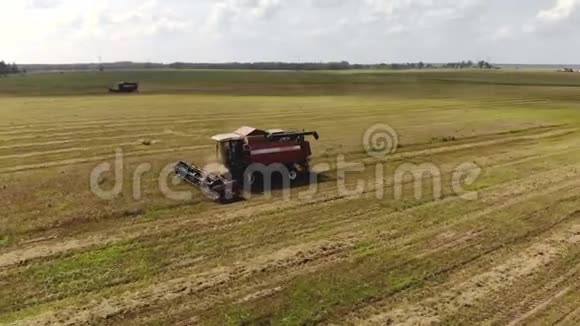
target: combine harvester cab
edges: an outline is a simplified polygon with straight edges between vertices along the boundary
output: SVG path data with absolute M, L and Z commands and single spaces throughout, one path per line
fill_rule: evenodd
M 262 170 L 269 167 L 284 167 L 284 171 L 287 175 L 282 176 L 292 182 L 301 177 L 309 174 L 309 159 L 312 153 L 310 143 L 304 139 L 309 136 L 319 139 L 318 132 L 271 130 L 264 130 L 248 127 L 242 127 L 232 133 L 218 135 L 211 137 L 216 143 L 216 160 L 229 170 L 229 175 L 225 175 L 207 172 L 200 168 L 183 161 L 176 165 L 175 172 L 181 178 L 199 188 L 212 199 L 218 201 L 231 201 L 239 198 L 241 189 L 253 187 L 260 182 L 260 178 L 265 175 Z

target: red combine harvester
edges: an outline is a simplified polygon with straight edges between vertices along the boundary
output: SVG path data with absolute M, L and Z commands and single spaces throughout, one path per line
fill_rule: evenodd
M 309 159 L 311 155 L 310 143 L 304 139 L 308 136 L 312 136 L 318 140 L 320 135 L 316 132 L 273 130 L 261 130 L 249 127 L 243 127 L 231 133 L 217 135 L 211 138 L 217 142 L 216 151 L 218 161 L 229 171 L 228 175 L 211 173 L 184 161 L 179 162 L 175 167 L 176 175 L 188 182 L 200 188 L 207 195 L 215 201 L 226 201 L 238 198 L 242 187 L 247 189 L 260 183 L 262 177 L 272 175 L 263 172 L 269 168 L 277 169 L 276 171 L 285 173 L 282 177 L 290 181 L 294 181 L 309 174 Z

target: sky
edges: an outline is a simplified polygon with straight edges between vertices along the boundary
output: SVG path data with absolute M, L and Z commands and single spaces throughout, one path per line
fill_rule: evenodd
M 92 0 L 0 0 L 2 11 L 0 22 L 0 60 L 21 63 L 61 63 L 130 61 L 151 62 L 246 62 L 269 61 L 313 62 L 346 60 L 352 63 L 403 62 L 447 62 L 465 60 L 487 60 L 495 63 L 550 64 L 580 63 L 580 0 Z

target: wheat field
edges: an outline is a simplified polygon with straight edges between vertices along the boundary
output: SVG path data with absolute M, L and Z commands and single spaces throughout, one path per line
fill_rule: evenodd
M 153 71 L 33 74 L 0 79 L 0 323 L 20 325 L 82 324 L 157 325 L 311 325 L 459 324 L 570 325 L 580 324 L 580 75 L 534 71 L 449 71 L 267 72 L 209 71 Z M 216 204 L 185 184 L 171 185 L 176 190 L 191 192 L 191 199 L 179 201 L 166 198 L 159 188 L 160 170 L 176 161 L 186 160 L 202 166 L 215 161 L 214 134 L 228 132 L 243 126 L 316 130 L 322 138 L 313 142 L 312 165 L 328 165 L 311 195 L 301 196 L 310 186 L 295 186 L 287 199 L 277 190 L 272 197 L 254 194 L 249 199 L 226 205 Z M 396 152 L 379 159 L 364 150 L 363 134 L 375 124 L 389 124 L 400 139 Z M 110 200 L 102 200 L 90 190 L 90 172 L 102 163 L 113 163 L 117 151 L 123 152 L 123 175 L 106 174 L 99 185 L 111 189 L 116 178 L 122 180 L 122 193 Z M 393 178 L 398 167 L 405 164 L 436 166 L 440 170 L 441 197 L 433 191 L 434 178 L 424 174 L 422 197 L 416 198 L 411 180 Z M 467 187 L 478 199 L 465 201 L 452 187 L 453 172 L 462 164 L 479 167 L 481 173 Z M 140 94 L 109 95 L 105 88 L 117 80 L 135 80 L 141 83 Z M 141 198 L 135 198 L 134 172 L 143 164 L 151 165 L 138 188 Z M 336 157 L 366 167 L 344 177 Z M 353 197 L 340 192 L 340 184 L 353 189 L 364 180 L 365 190 Z M 377 165 L 384 173 L 377 177 Z

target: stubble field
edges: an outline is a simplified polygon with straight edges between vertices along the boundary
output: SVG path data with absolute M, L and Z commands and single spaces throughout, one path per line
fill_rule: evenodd
M 140 71 L 126 72 L 43 74 L 0 79 L 0 323 L 22 325 L 79 324 L 167 325 L 220 324 L 369 324 L 548 324 L 577 325 L 580 318 L 580 74 L 524 71 L 330 72 Z M 212 163 L 215 149 L 210 136 L 231 131 L 243 125 L 265 128 L 309 129 L 319 131 L 321 140 L 313 143 L 312 165 L 328 163 L 332 168 L 322 173 L 314 195 L 301 196 L 309 187 L 294 187 L 289 201 L 276 191 L 272 199 L 256 193 L 250 199 L 227 205 L 214 204 L 186 185 L 171 186 L 176 190 L 191 190 L 191 201 L 174 201 L 164 197 L 159 188 L 159 170 L 181 158 L 200 165 Z M 112 200 L 100 200 L 90 189 L 90 172 L 103 161 L 112 163 L 117 149 L 123 151 L 123 193 Z M 441 171 L 442 198 L 433 198 L 431 176 L 425 175 L 422 198 L 415 198 L 412 181 L 403 180 L 403 198 L 395 199 L 394 171 L 403 164 L 433 164 Z M 363 147 L 364 131 L 379 122 L 395 128 L 401 140 L 397 152 L 382 158 L 370 157 Z M 455 169 L 463 163 L 480 166 L 482 173 L 467 189 L 478 192 L 478 200 L 464 200 L 454 190 L 451 182 Z M 109 83 L 119 80 L 140 80 L 143 89 L 137 95 L 111 95 L 105 92 Z M 363 163 L 367 169 L 342 178 L 335 165 L 340 154 L 350 163 Z M 133 174 L 143 162 L 151 165 L 140 186 L 141 199 L 134 199 Z M 360 179 L 366 181 L 364 194 L 350 197 L 339 191 L 341 182 L 352 190 Z M 113 188 L 115 176 L 109 175 L 101 181 L 102 188 Z M 382 200 L 375 197 L 379 183 L 384 183 Z M 383 176 L 377 181 L 376 164 L 384 167 Z

